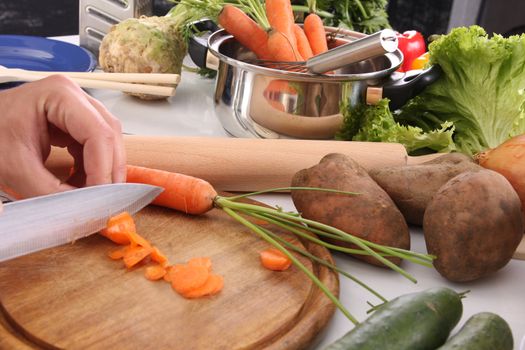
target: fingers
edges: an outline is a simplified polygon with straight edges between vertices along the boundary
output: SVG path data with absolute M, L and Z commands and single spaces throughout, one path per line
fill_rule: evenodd
M 66 133 L 83 146 L 83 164 L 86 176 L 86 185 L 103 184 L 125 180 L 125 154 L 123 149 L 120 122 L 105 109 L 99 102 L 88 96 L 75 84 L 65 77 L 56 76 L 47 79 L 54 79 L 52 83 L 61 87 L 47 94 L 43 105 L 44 111 L 49 121 L 61 130 Z
M 24 197 L 28 197 L 66 190 L 74 188 L 67 184 L 63 184 L 45 168 L 43 163 L 49 154 L 51 144 L 66 147 L 75 159 L 76 167 L 81 174 L 72 179 L 80 184 L 91 185 L 125 181 L 126 160 L 122 139 L 120 122 L 99 102 L 89 96 L 70 80 L 62 76 L 53 76 L 0 93 L 0 110 L 2 114 L 0 121 L 0 184 L 5 184 Z
M 23 160 L 12 167 L 10 173 L 7 174 L 5 184 L 12 189 L 23 198 L 25 198 L 73 189 L 74 187 L 63 183 L 45 168 L 40 158 L 35 153 L 18 152 Z
M 71 143 L 67 148 L 69 153 L 73 156 L 74 160 L 73 172 L 70 175 L 67 181 L 70 185 L 77 187 L 81 187 L 85 186 L 86 181 L 86 177 L 85 173 L 84 166 L 83 150 L 81 145 L 77 143 Z
M 116 141 L 118 141 L 114 144 L 113 163 L 113 182 L 126 182 L 126 154 L 125 149 L 123 145 L 123 141 L 122 132 L 120 121 L 116 118 L 97 100 L 86 94 L 87 98 L 90 102 L 98 111 L 106 121 L 112 128 L 114 132 Z

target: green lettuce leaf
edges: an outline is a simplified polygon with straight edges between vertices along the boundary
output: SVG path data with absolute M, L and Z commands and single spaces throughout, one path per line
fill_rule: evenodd
M 489 37 L 481 26 L 454 28 L 450 34 L 442 36 L 429 45 L 430 63 L 439 65 L 443 71 L 443 76 L 404 106 L 396 118 L 401 124 L 418 126 L 426 131 L 440 126 L 445 122 L 452 122 L 455 128 L 453 139 L 458 150 L 469 155 L 497 146 L 512 136 L 525 132 L 525 35 L 505 38 L 499 35 Z
M 409 154 L 417 154 L 433 152 L 448 152 L 454 150 L 454 145 L 452 139 L 454 128 L 451 122 L 443 122 L 439 127 L 434 130 L 425 131 L 417 126 L 407 126 L 399 124 L 395 119 L 388 106 L 389 100 L 384 98 L 375 106 L 360 105 L 356 107 L 343 106 L 344 123 L 342 128 L 336 137 L 338 139 L 359 141 L 386 142 L 400 143 L 404 145 Z

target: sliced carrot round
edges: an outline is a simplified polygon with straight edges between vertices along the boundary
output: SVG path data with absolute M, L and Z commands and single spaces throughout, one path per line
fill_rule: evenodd
M 200 265 L 178 265 L 182 267 L 180 267 L 171 269 L 170 273 L 170 277 L 172 286 L 178 293 L 182 294 L 188 292 L 192 290 L 200 287 L 205 284 L 207 279 L 209 275 L 209 271 L 207 267 Z
M 150 280 L 154 281 L 162 279 L 165 275 L 166 274 L 166 270 L 162 265 L 156 264 L 157 265 L 148 266 L 145 271 L 145 277 Z
M 284 254 L 279 250 L 275 248 L 270 248 L 260 252 L 260 257 L 262 265 L 266 268 L 275 271 L 282 271 L 288 269 L 291 265 L 291 260 Z

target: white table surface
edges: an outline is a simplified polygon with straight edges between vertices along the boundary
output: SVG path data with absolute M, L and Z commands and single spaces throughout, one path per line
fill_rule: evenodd
M 494 312 L 504 318 L 510 325 L 514 334 L 515 349 L 525 350 L 525 261 L 513 260 L 505 267 L 492 276 L 470 283 L 457 284 L 449 282 L 440 276 L 436 270 L 405 262 L 403 267 L 419 281 L 414 284 L 395 272 L 363 263 L 343 255 L 335 254 L 335 259 L 339 267 L 359 277 L 387 298 L 394 298 L 400 295 L 439 286 L 447 286 L 457 291 L 471 290 L 463 301 L 464 313 L 456 330 L 473 314 L 484 311 Z M 142 101 L 118 92 L 106 90 L 89 90 L 90 94 L 101 101 L 111 112 L 121 120 L 124 132 L 132 134 L 224 137 L 228 136 L 215 116 L 212 99 L 215 81 L 202 78 L 192 73 L 183 72 L 182 79 L 175 96 L 165 101 Z M 367 317 L 366 312 L 369 308 L 367 301 L 374 303 L 379 302 L 375 297 L 344 277 L 340 278 L 340 301 L 361 321 Z M 337 310 L 334 316 L 324 331 L 317 338 L 311 349 L 321 349 L 346 333 L 354 326 Z M 296 210 L 288 194 L 258 196 L 256 199 L 269 204 L 282 206 L 285 210 Z M 426 252 L 422 231 L 418 228 L 411 228 L 412 250 L 420 252 Z M 59 37 L 58 39 L 78 44 L 78 37 Z

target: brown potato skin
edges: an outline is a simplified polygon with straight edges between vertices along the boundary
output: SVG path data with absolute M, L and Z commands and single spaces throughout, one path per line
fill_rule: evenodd
M 424 163 L 416 165 L 400 166 L 382 168 L 374 169 L 369 172 L 370 176 L 387 192 L 402 213 L 408 223 L 420 226 L 423 224 L 423 218 L 426 207 L 436 192 L 449 180 L 462 172 L 478 170 L 483 169 L 467 156 L 459 153 L 450 153 Z
M 456 176 L 445 184 L 435 195 L 429 204 L 424 216 L 423 230 L 428 253 L 438 256 L 433 265 L 441 275 L 451 281 L 458 282 L 464 282 L 476 280 L 497 271 L 508 263 L 521 240 L 524 226 L 520 200 L 517 194 L 505 177 L 494 171 L 483 169 L 476 172 L 466 172 Z
M 352 159 L 342 154 L 329 154 L 322 159 L 320 163 L 310 168 L 299 171 L 292 179 L 292 186 L 304 186 L 336 189 L 346 191 L 359 192 L 359 195 L 351 195 L 302 190 L 293 190 L 291 194 L 294 204 L 303 217 L 314 220 L 333 226 L 346 232 L 379 244 L 408 249 L 410 248 L 410 237 L 408 227 L 402 215 L 386 192 L 369 176 L 365 169 Z M 366 256 L 354 255 L 355 257 L 376 265 L 383 266 L 377 259 Z M 332 242 L 349 247 L 355 248 L 355 246 L 345 242 L 331 240 Z M 400 264 L 401 260 L 397 258 L 389 258 L 393 263 Z

